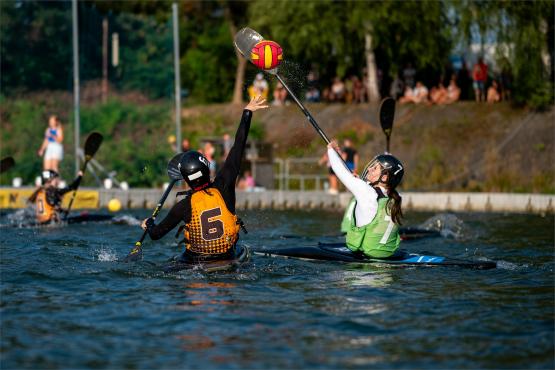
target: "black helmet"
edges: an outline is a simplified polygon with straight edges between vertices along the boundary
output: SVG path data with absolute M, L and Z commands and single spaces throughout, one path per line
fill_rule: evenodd
M 194 190 L 200 190 L 208 186 L 210 182 L 210 173 L 209 162 L 201 153 L 194 151 L 190 151 L 183 154 L 179 163 L 178 167 L 186 183 Z
M 375 182 L 370 185 L 374 185 L 380 182 L 384 182 L 392 189 L 396 187 L 401 181 L 403 177 L 404 173 L 404 167 L 398 159 L 392 155 L 388 154 L 382 154 L 373 158 L 366 166 L 362 174 L 362 179 L 366 179 L 369 169 L 373 167 L 376 163 L 380 164 L 382 169 L 381 171 L 380 178 Z M 388 175 L 387 181 L 382 181 L 382 178 L 384 175 Z
M 42 171 L 41 176 L 41 180 L 43 185 L 55 178 L 59 177 L 59 176 L 58 172 L 48 169 L 50 170 L 46 170 Z

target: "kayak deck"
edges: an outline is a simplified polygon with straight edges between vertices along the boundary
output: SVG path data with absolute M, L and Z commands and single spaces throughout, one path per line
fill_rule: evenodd
M 239 245 L 236 247 L 235 256 L 232 258 L 223 260 L 205 261 L 199 262 L 183 261 L 179 257 L 163 267 L 163 271 L 167 273 L 172 273 L 184 270 L 200 270 L 207 273 L 232 270 L 250 259 L 250 249 L 246 246 Z
M 404 250 L 399 250 L 391 257 L 382 259 L 378 258 L 370 258 L 360 254 L 354 253 L 347 248 L 344 243 L 331 243 L 327 244 L 321 243 L 314 246 L 309 246 L 278 248 L 266 248 L 253 250 L 253 253 L 270 257 L 276 256 L 315 260 L 333 261 L 354 263 L 373 264 L 434 266 L 454 266 L 477 269 L 489 269 L 496 268 L 496 262 L 490 261 L 477 261 L 454 259 L 441 256 L 427 255 L 415 253 L 410 253 Z

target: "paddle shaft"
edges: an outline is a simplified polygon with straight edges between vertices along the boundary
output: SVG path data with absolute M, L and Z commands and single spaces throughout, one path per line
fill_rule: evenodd
M 314 118 L 308 110 L 302 103 L 295 95 L 288 86 L 278 73 L 275 73 L 276 78 L 279 80 L 290 95 L 294 100 L 301 110 L 304 113 L 308 120 L 314 128 L 324 141 L 328 144 L 331 142 L 325 133 L 320 127 Z M 339 155 L 344 165 L 348 168 L 345 161 L 341 155 Z
M 75 189 L 72 194 L 68 207 L 65 211 L 64 218 L 64 220 L 67 220 L 68 215 L 70 211 L 76 195 L 77 189 Z M 87 156 L 86 155 L 85 160 L 81 168 L 81 172 L 83 173 L 83 177 L 88 163 L 92 157 L 93 156 Z
M 177 181 L 178 180 L 172 180 L 163 194 L 152 215 L 151 218 L 155 219 L 161 210 L 174 185 Z M 143 233 L 140 239 L 135 245 L 140 247 L 146 236 L 148 232 L 148 227 Z
M 276 73 L 275 76 L 282 84 L 291 96 L 302 111 L 304 113 L 308 120 L 322 138 L 327 144 L 331 143 L 326 134 L 322 130 L 314 118 L 311 114 L 295 95 L 284 81 L 279 74 Z

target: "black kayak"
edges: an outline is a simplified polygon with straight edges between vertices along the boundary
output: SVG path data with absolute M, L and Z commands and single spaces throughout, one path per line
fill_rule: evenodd
M 416 227 L 412 227 L 401 227 L 399 230 L 401 240 L 406 241 L 412 241 L 424 239 L 429 238 L 441 237 L 441 233 L 436 230 L 432 230 Z M 279 239 L 307 239 L 307 236 L 295 235 L 287 235 L 279 235 Z M 326 237 L 343 237 L 346 235 L 343 233 L 339 234 L 326 235 Z
M 405 241 L 416 240 L 433 237 L 440 237 L 441 233 L 436 230 L 430 230 L 422 228 L 416 227 L 412 227 L 401 227 L 399 230 L 400 238 Z
M 184 270 L 199 270 L 206 273 L 226 271 L 232 270 L 238 267 L 249 259 L 250 255 L 250 250 L 247 246 L 237 245 L 234 254 L 231 258 L 221 260 L 201 261 L 195 261 L 183 260 L 179 257 L 176 258 L 168 264 L 163 267 L 163 271 L 167 273 L 172 273 Z
M 77 215 L 73 216 L 69 216 L 65 222 L 69 224 L 83 223 L 92 222 L 104 222 L 111 221 L 114 217 L 113 215 L 93 214 L 84 213 Z
M 355 263 L 419 266 L 453 266 L 476 269 L 490 269 L 498 267 L 495 261 L 477 261 L 454 259 L 446 257 L 414 253 L 410 253 L 404 250 L 399 250 L 391 257 L 382 259 L 376 258 L 370 258 L 358 253 L 354 253 L 347 248 L 344 243 L 319 243 L 318 245 L 310 246 L 266 248 L 253 249 L 254 254 L 272 257 L 276 256 L 280 257 L 301 259 L 333 261 Z

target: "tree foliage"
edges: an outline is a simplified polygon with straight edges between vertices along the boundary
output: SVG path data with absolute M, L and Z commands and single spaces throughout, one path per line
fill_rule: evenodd
M 491 38 L 499 45 L 499 64 L 512 73 L 514 101 L 538 107 L 553 103 L 554 3 L 546 0 L 530 1 L 392 1 L 320 0 L 292 1 L 256 0 L 251 2 L 219 0 L 210 2 L 196 1 L 179 2 L 182 88 L 190 91 L 189 103 L 222 102 L 231 99 L 234 81 L 240 74 L 232 43 L 233 29 L 249 26 L 282 44 L 287 62 L 296 63 L 304 76 L 311 69 L 318 69 L 323 80 L 328 81 L 334 76 L 347 77 L 351 74 L 361 75 L 365 67 L 364 42 L 366 33 L 371 33 L 376 61 L 383 75 L 384 85 L 410 61 L 420 73 L 419 78 L 430 84 L 443 70 L 455 45 L 462 50 L 468 50 L 476 30 L 484 39 Z M 110 21 L 110 33 L 119 32 L 121 66 L 109 70 L 110 82 L 122 90 L 138 89 L 155 98 L 169 98 L 173 93 L 172 2 L 139 0 L 121 1 L 96 1 L 79 2 L 81 77 L 83 81 L 98 79 L 102 74 L 102 19 L 107 16 Z M 25 1 L 5 0 L 0 3 L 1 86 L 3 95 L 43 89 L 72 89 L 71 3 L 54 1 Z M 500 49 L 509 44 L 510 52 Z

